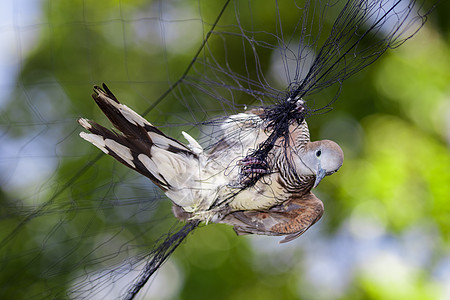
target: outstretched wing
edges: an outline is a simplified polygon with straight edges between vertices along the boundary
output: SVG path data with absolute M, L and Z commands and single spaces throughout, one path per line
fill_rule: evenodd
M 313 194 L 309 193 L 302 196 L 297 194 L 293 194 L 291 199 L 281 205 L 272 208 L 266 211 L 237 211 L 226 216 L 221 222 L 234 226 L 234 229 L 238 235 L 249 234 L 259 234 L 276 236 L 287 235 L 280 243 L 289 242 L 301 235 L 321 218 L 324 208 L 322 201 Z
M 172 156 L 184 158 L 189 157 L 196 158 L 197 154 L 193 153 L 189 148 L 176 140 L 167 136 L 161 131 L 135 112 L 125 105 L 121 104 L 104 83 L 102 89 L 97 86 L 93 87 L 95 92 L 92 96 L 97 104 L 116 128 L 122 133 L 120 134 L 116 133 L 92 121 L 82 118 L 78 120 L 79 124 L 92 133 L 81 132 L 80 136 L 96 146 L 104 152 L 112 156 L 120 162 L 149 178 L 156 184 L 165 191 L 169 190 L 171 187 L 172 172 L 177 172 L 173 165 L 174 160 L 168 158 Z

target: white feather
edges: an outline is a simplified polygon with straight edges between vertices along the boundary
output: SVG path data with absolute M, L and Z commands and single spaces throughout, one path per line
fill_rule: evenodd
M 176 148 L 180 148 L 181 145 L 157 133 L 153 132 L 148 132 L 148 134 L 153 143 L 158 147 L 165 150 L 169 149 L 169 145 L 174 147 Z
M 188 147 L 189 147 L 190 150 L 196 154 L 199 154 L 203 152 L 203 149 L 201 145 L 191 136 L 187 133 L 183 131 L 182 130 L 182 134 L 184 137 L 189 143 Z
M 120 104 L 116 102 L 110 98 L 102 94 L 99 94 L 100 97 L 111 105 L 118 109 L 123 116 L 131 123 L 135 125 L 142 126 L 142 127 L 146 124 L 151 125 L 150 123 L 141 116 L 125 105 L 121 104 Z
M 181 174 L 185 174 L 187 170 L 186 169 L 186 163 L 182 160 L 180 156 L 174 157 L 175 155 L 157 147 L 151 147 L 151 159 L 156 165 L 159 171 L 164 174 L 164 177 L 170 185 L 175 187 L 180 186 L 181 182 L 177 179 Z
M 85 133 L 87 132 L 82 132 L 78 135 L 80 135 L 80 137 L 96 146 L 97 147 L 102 151 L 107 154 L 109 154 L 109 152 L 105 147 L 105 141 L 103 137 L 95 134 Z
M 80 118 L 79 120 L 78 118 L 78 123 L 83 127 L 88 130 L 92 128 L 92 125 L 88 122 L 90 121 L 84 118 Z
M 120 104 L 121 108 L 120 106 L 119 110 L 121 113 L 130 123 L 144 127 L 146 125 L 144 124 L 151 125 L 150 123 L 138 114 L 129 108 L 125 105 Z
M 161 182 L 165 183 L 165 181 L 161 176 L 158 167 L 148 156 L 143 154 L 140 154 L 139 153 L 138 158 L 144 165 L 149 171 L 153 176 Z
M 135 168 L 135 164 L 133 162 L 133 157 L 131 153 L 131 150 L 125 146 L 122 145 L 113 140 L 109 139 L 105 139 L 105 143 L 107 147 L 108 147 L 128 164 L 134 168 Z

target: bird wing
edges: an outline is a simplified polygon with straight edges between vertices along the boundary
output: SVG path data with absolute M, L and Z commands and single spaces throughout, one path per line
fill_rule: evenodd
M 182 173 L 182 169 L 186 169 L 190 163 L 195 164 L 198 156 L 186 146 L 174 139 L 165 135 L 165 134 L 127 106 L 120 103 L 106 85 L 103 85 L 103 89 L 97 86 L 94 87 L 94 93 L 92 96 L 97 104 L 116 128 L 122 133 L 120 134 L 116 133 L 92 121 L 83 118 L 78 120 L 79 124 L 92 133 L 81 132 L 80 136 L 84 139 L 90 142 L 106 153 L 112 156 L 120 162 L 149 178 L 156 184 L 165 191 L 169 190 L 176 183 L 177 175 Z
M 238 235 L 247 234 L 256 234 L 280 236 L 281 235 L 288 235 L 280 242 L 282 243 L 291 241 L 301 235 L 321 218 L 324 209 L 322 201 L 313 194 L 309 193 L 304 195 L 295 194 L 287 201 L 281 205 L 273 207 L 265 211 L 237 211 L 229 214 L 220 222 L 235 226 L 234 229 Z

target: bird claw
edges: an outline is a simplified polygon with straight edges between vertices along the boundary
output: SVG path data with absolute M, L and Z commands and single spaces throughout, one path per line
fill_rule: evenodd
M 240 173 L 263 173 L 268 174 L 269 172 L 269 168 L 266 161 L 264 161 L 255 157 L 249 156 L 247 156 L 238 162 L 238 165 L 242 167 L 241 168 Z
M 267 174 L 270 174 L 270 170 L 268 165 L 266 161 L 260 159 L 253 156 L 247 156 L 237 163 L 241 167 L 239 171 L 239 177 L 238 182 L 234 185 L 243 188 L 248 187 L 253 185 L 262 177 Z

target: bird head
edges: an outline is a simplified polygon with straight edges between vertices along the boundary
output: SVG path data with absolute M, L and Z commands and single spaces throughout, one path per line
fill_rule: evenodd
M 303 153 L 298 153 L 297 159 L 295 159 L 295 165 L 297 169 L 297 173 L 300 175 L 313 175 L 316 177 L 313 188 L 315 188 L 326 175 L 330 175 L 337 171 L 342 166 L 344 157 L 342 149 L 334 142 L 330 140 L 320 140 L 322 141 L 308 142 Z

